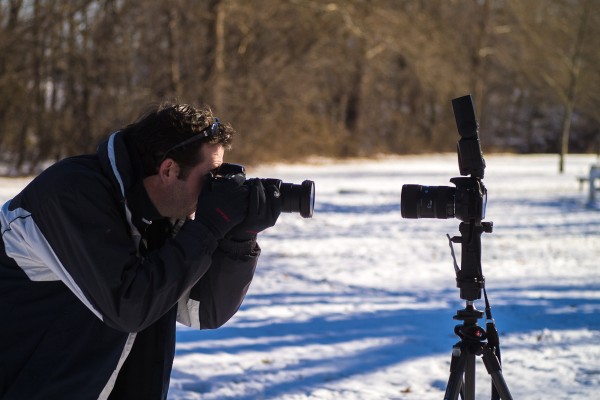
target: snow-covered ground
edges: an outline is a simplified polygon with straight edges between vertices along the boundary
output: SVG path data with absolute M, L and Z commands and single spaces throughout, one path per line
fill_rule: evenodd
M 228 324 L 218 330 L 201 332 L 180 328 L 169 399 L 346 399 L 442 399 L 448 380 L 452 346 L 459 340 L 453 333 L 455 312 L 466 305 L 459 295 L 446 234 L 458 235 L 458 220 L 404 219 L 400 216 L 400 194 L 403 183 L 452 186 L 448 179 L 459 175 L 455 153 L 420 157 L 400 157 L 305 166 L 272 166 L 251 170 L 248 175 L 279 178 L 296 183 L 309 178 L 317 183 L 316 209 L 313 219 L 303 219 L 295 214 L 283 214 L 276 227 L 264 233 L 260 240 L 263 252 L 258 271 L 242 309 Z M 558 174 L 558 157 L 549 155 L 528 156 L 486 155 L 487 166 L 484 181 L 489 193 L 486 221 L 494 221 L 494 233 L 482 235 L 483 273 L 501 339 L 503 374 L 514 399 L 600 399 L 600 210 L 586 208 L 587 189 L 580 190 L 576 177 L 587 173 L 591 164 L 597 161 L 595 156 L 568 156 L 565 174 Z M 478 356 L 476 378 L 478 399 L 490 398 L 490 378 Z M 475 302 L 479 310 L 484 308 L 483 300 Z
M 295 213 L 282 215 L 276 227 L 260 235 L 263 252 L 256 276 L 241 310 L 223 327 L 213 331 L 196 331 L 180 326 L 169 400 L 272 399 L 300 400 L 309 399 L 379 400 L 384 399 L 442 399 L 447 384 L 452 347 L 456 342 L 454 313 L 465 306 L 456 287 L 454 269 L 446 235 L 458 235 L 459 220 L 404 219 L 400 216 L 400 194 L 403 183 L 452 186 L 448 179 L 459 175 L 455 154 L 337 162 L 324 161 L 310 165 L 266 166 L 250 170 L 249 175 L 278 178 L 298 184 L 306 178 L 316 181 L 317 194 L 314 218 L 305 220 Z M 600 207 L 586 207 L 587 187 L 580 191 L 576 177 L 587 173 L 596 156 L 568 155 L 565 174 L 557 174 L 558 158 L 552 155 L 486 155 L 487 167 L 484 181 L 489 193 L 486 221 L 494 221 L 494 232 L 482 235 L 483 271 L 502 346 L 503 375 L 514 399 L 600 399 Z M 490 380 L 479 356 L 476 369 L 477 399 L 490 398 Z M 0 197 L 4 202 L 24 181 L 2 179 Z M 476 307 L 483 310 L 483 299 L 476 302 Z

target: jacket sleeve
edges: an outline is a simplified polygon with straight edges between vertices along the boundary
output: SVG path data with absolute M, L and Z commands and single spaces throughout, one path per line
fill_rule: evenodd
M 260 253 L 260 247 L 253 241 L 248 249 L 243 251 L 226 246 L 222 241 L 213 255 L 210 269 L 206 273 L 179 301 L 178 306 L 177 319 L 181 324 L 200 329 L 212 329 L 220 327 L 236 313 L 243 301 L 253 278 Z
M 57 260 L 44 261 L 44 265 L 54 264 L 55 272 L 80 299 L 108 325 L 116 329 L 128 332 L 137 332 L 150 325 L 178 303 L 179 299 L 190 290 L 206 272 L 210 269 L 217 242 L 208 229 L 193 221 L 186 222 L 175 238 L 168 239 L 163 246 L 141 258 L 129 233 L 129 227 L 122 214 L 122 206 L 116 201 L 108 181 L 99 180 L 97 174 L 77 173 L 60 180 L 43 178 L 40 182 L 25 189 L 12 207 L 24 206 L 31 214 L 32 223 L 27 234 L 34 243 L 30 245 L 28 251 L 45 253 Z M 227 265 L 216 256 L 219 271 L 211 274 L 205 287 L 215 293 L 226 284 L 222 281 L 236 264 Z M 219 302 L 226 299 L 225 294 L 213 295 L 212 308 L 219 309 Z M 210 288 L 213 282 L 221 287 Z

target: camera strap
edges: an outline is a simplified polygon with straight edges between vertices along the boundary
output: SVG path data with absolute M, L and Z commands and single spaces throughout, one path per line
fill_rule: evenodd
M 449 246 L 451 250 L 451 254 L 453 259 L 454 267 L 456 275 L 458 276 L 460 269 L 457 262 L 456 257 L 453 246 L 453 240 L 448 233 L 446 235 L 449 241 Z
M 485 301 L 486 326 L 486 330 L 488 341 L 489 346 L 493 348 L 496 355 L 500 364 L 501 364 L 501 360 L 499 339 L 499 335 L 491 312 L 491 308 L 485 288 L 483 288 L 484 297 Z
M 488 298 L 487 293 L 484 286 L 483 290 L 485 302 L 486 326 L 486 333 L 488 342 L 488 346 L 492 349 L 494 353 L 497 358 L 500 369 L 502 364 L 501 360 L 501 356 L 499 340 L 499 335 L 491 311 L 491 307 Z M 500 397 L 495 385 L 492 386 L 491 400 L 499 400 Z

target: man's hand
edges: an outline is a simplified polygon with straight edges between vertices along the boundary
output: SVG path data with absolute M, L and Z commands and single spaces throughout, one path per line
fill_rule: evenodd
M 246 241 L 255 239 L 258 233 L 270 227 L 274 226 L 281 212 L 281 201 L 279 189 L 279 185 L 282 181 L 271 180 L 264 186 L 262 180 L 258 178 L 246 180 L 245 186 L 249 188 L 248 207 L 247 215 L 244 220 L 238 225 L 233 228 L 227 237 L 235 241 Z
M 203 224 L 214 234 L 217 239 L 221 239 L 235 226 L 242 222 L 247 213 L 248 207 L 248 195 L 250 191 L 248 186 L 244 185 L 245 177 L 241 174 L 228 178 L 220 178 L 208 180 L 199 198 L 195 216 L 195 220 Z

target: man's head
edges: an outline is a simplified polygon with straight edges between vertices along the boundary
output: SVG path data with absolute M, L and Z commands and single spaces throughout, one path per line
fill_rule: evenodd
M 185 104 L 164 103 L 158 106 L 153 107 L 132 124 L 123 129 L 126 141 L 134 150 L 142 161 L 144 177 L 156 174 L 161 164 L 165 159 L 170 158 L 180 166 L 183 174 L 180 178 L 185 180 L 188 170 L 200 162 L 198 158 L 200 154 L 198 150 L 204 143 L 219 144 L 226 149 L 230 148 L 234 130 L 229 124 L 215 124 L 216 120 L 209 107 L 198 108 Z M 200 135 L 201 139 L 195 140 L 191 139 Z M 193 140 L 187 144 L 188 140 Z
M 141 160 L 143 167 L 143 182 L 152 201 L 160 214 L 166 217 L 183 218 L 195 212 L 197 200 L 208 173 L 222 164 L 224 151 L 230 147 L 235 132 L 231 126 L 221 124 L 209 108 L 197 108 L 183 104 L 163 104 L 150 110 L 134 123 L 123 129 L 125 141 Z

